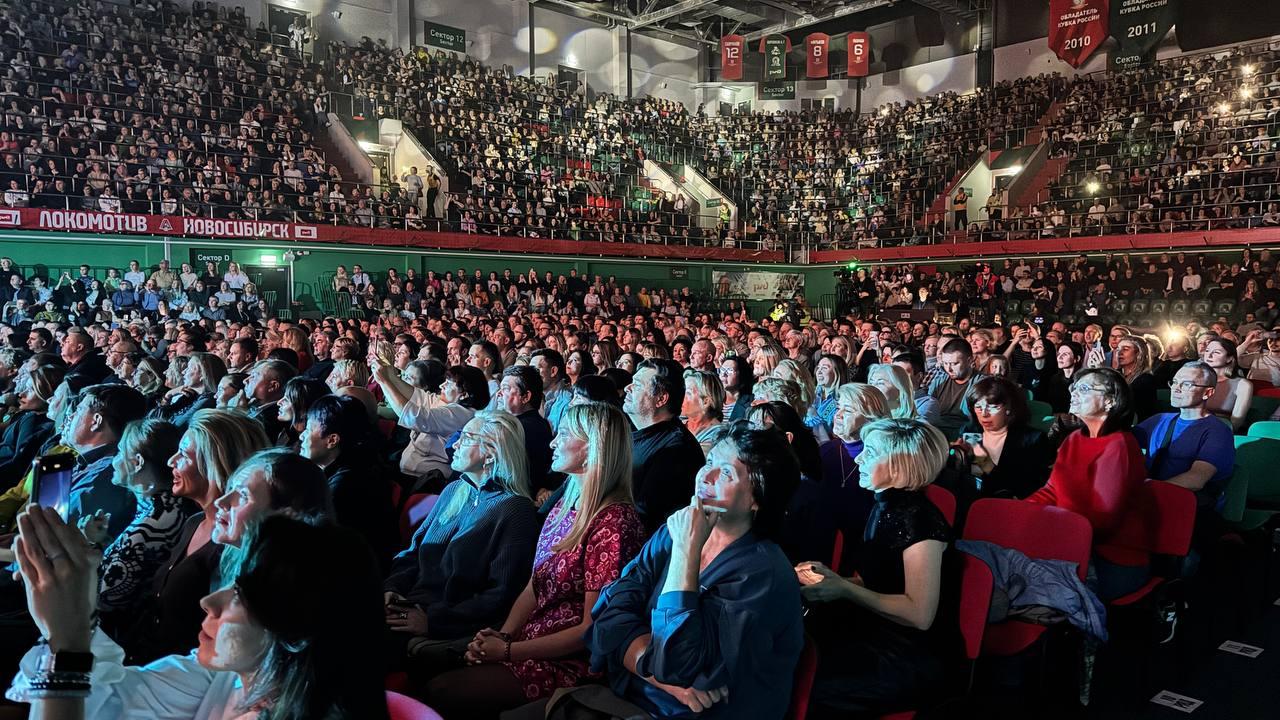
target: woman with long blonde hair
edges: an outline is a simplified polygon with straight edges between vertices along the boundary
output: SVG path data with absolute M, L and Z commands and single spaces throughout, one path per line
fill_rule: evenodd
M 304 329 L 300 327 L 293 326 L 285 329 L 281 334 L 279 347 L 290 349 L 297 353 L 299 362 L 297 370 L 304 373 L 313 363 L 311 344 L 308 335 Z
M 249 457 L 269 444 L 261 423 L 238 411 L 205 409 L 194 414 L 178 445 L 177 452 L 167 461 L 172 475 L 172 495 L 194 501 L 203 510 L 186 521 L 171 556 L 163 565 L 158 584 L 160 591 L 130 629 L 118 638 L 132 661 L 143 664 L 164 655 L 185 652 L 190 637 L 197 633 L 203 614 L 198 601 L 208 592 L 220 561 L 222 546 L 211 541 L 217 522 L 216 500 L 225 493 L 228 478 Z
M 409 663 L 416 679 L 454 668 L 476 631 L 500 622 L 525 585 L 538 531 L 538 512 L 530 495 L 528 454 L 524 447 L 524 428 L 515 416 L 504 410 L 479 411 L 464 425 L 453 455 L 452 468 L 461 476 L 445 487 L 434 507 L 415 533 L 408 549 L 394 557 L 386 583 L 387 627 L 395 641 L 387 644 L 393 655 L 388 658 L 393 668 Z
M 880 363 L 871 366 L 868 371 L 868 384 L 881 391 L 889 405 L 889 417 L 910 419 L 917 417 L 917 410 L 914 400 L 914 393 L 910 377 L 905 369 L 895 364 Z
M 551 695 L 558 689 L 582 684 L 600 678 L 590 671 L 583 637 L 592 624 L 591 611 L 603 588 L 614 581 L 642 546 L 647 534 L 631 497 L 632 447 L 629 421 L 620 409 L 603 403 L 586 403 L 568 408 L 553 442 L 552 470 L 567 474 L 565 493 L 551 510 L 538 540 L 532 579 L 521 594 L 500 630 L 482 629 L 467 648 L 466 659 L 471 667 L 437 677 L 429 686 L 430 704 L 446 717 L 486 717 Z
M 795 382 L 800 390 L 800 400 L 807 412 L 800 417 L 806 417 L 808 409 L 812 407 L 815 397 L 816 383 L 812 374 L 799 363 L 792 359 L 788 358 L 780 361 L 772 372 L 771 376 Z

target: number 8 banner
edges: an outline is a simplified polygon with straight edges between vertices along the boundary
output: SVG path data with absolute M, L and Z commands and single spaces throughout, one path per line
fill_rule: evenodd
M 826 78 L 829 74 L 828 58 L 830 45 L 830 36 L 823 33 L 812 33 L 805 38 L 806 64 L 806 78 L 811 79 Z
M 870 58 L 870 39 L 867 32 L 849 32 L 847 39 L 847 77 L 864 77 L 869 74 Z
M 1050 0 L 1048 38 L 1049 47 L 1058 57 L 1074 68 L 1079 68 L 1103 43 L 1107 37 L 1108 18 L 1108 0 Z

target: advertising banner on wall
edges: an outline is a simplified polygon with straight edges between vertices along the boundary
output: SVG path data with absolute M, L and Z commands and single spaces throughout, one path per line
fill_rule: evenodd
M 1177 8 L 1175 0 L 1110 0 L 1110 13 L 1109 30 L 1119 46 L 1115 57 L 1134 57 L 1132 64 L 1143 64 L 1137 59 L 1151 54 L 1173 27 Z
M 870 38 L 867 32 L 849 32 L 847 38 L 847 77 L 864 77 L 869 74 L 870 58 Z
M 764 81 L 775 80 L 782 80 L 786 78 L 786 56 L 790 49 L 790 41 L 785 35 L 770 35 L 760 38 L 759 51 L 764 55 L 763 72 Z
M 721 297 L 740 298 L 751 300 L 773 300 L 780 295 L 789 298 L 797 291 L 802 291 L 804 286 L 804 275 L 799 273 L 756 272 L 750 271 L 738 272 L 716 271 L 712 270 L 712 278 L 716 295 Z
M 721 38 L 721 79 L 726 80 L 739 80 L 743 79 L 743 73 L 746 45 L 746 39 L 740 35 L 728 35 Z
M 373 229 L 367 227 L 299 224 L 286 222 L 97 212 L 91 211 L 30 208 L 0 208 L 0 231 L 27 230 L 108 235 L 180 236 L 266 242 L 295 241 L 347 244 L 374 247 L 413 248 L 502 252 L 511 250 L 511 238 L 450 231 Z M 781 262 L 784 256 L 779 251 L 677 245 L 657 245 L 571 240 L 522 238 L 521 251 L 571 255 L 592 254 L 607 256 L 750 260 Z
M 462 53 L 466 53 L 466 43 L 465 30 L 435 23 L 425 20 L 424 40 L 426 45 Z
M 1099 49 L 1108 36 L 1108 0 L 1050 0 L 1049 11 L 1048 46 L 1062 60 L 1075 68 L 1081 67 L 1093 53 Z
M 806 78 L 811 79 L 817 79 L 826 78 L 829 74 L 829 66 L 830 36 L 823 33 L 812 33 L 805 38 L 806 65 Z

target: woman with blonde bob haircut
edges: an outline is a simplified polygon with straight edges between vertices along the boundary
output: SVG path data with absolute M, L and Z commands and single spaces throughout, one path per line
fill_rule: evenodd
M 783 402 L 791 406 L 801 418 L 805 416 L 809 407 L 801 400 L 802 390 L 797 382 L 776 377 L 765 377 L 757 382 L 754 387 L 752 405 L 773 401 Z
M 680 414 L 686 418 L 685 425 L 703 448 L 704 453 L 708 451 L 717 429 L 723 421 L 725 397 L 725 391 L 717 374 L 690 369 L 684 372 L 685 394 Z
M 602 590 L 617 579 L 645 542 L 646 531 L 631 496 L 632 442 L 629 422 L 621 410 L 609 404 L 591 402 L 568 408 L 553 443 L 552 470 L 567 474 L 565 493 L 550 512 L 538 539 L 532 578 L 515 603 L 500 630 L 482 629 L 469 644 L 465 658 L 471 667 L 440 676 L 430 684 L 430 702 L 444 717 L 492 717 L 503 711 L 548 697 L 557 690 L 601 679 L 590 671 L 584 636 L 592 625 L 592 610 Z
M 899 418 L 872 421 L 860 431 L 864 448 L 859 458 L 860 485 L 875 493 L 875 509 L 867 523 L 864 541 L 852 567 L 859 580 L 848 579 L 817 561 L 796 565 L 803 596 L 813 611 L 810 621 L 822 628 L 813 634 L 836 660 L 820 667 L 812 698 L 822 717 L 876 716 L 940 682 L 943 668 L 937 651 L 940 632 L 933 630 L 943 586 L 943 557 L 952 539 L 952 528 L 923 491 L 942 470 L 949 449 L 944 433 L 920 420 Z M 874 660 L 890 654 L 896 659 L 892 664 Z
M 868 384 L 880 390 L 887 402 L 889 410 L 889 417 L 910 419 L 917 417 L 917 410 L 914 400 L 914 391 L 910 378 L 905 369 L 895 364 L 882 364 L 872 365 L 868 371 Z
M 504 410 L 479 411 L 463 426 L 450 466 L 461 477 L 446 486 L 433 509 L 414 534 L 409 548 L 394 557 L 384 588 L 388 660 L 392 669 L 407 668 L 413 690 L 421 694 L 433 676 L 459 667 L 467 645 L 478 631 L 501 621 L 527 582 L 540 521 L 531 494 L 525 436 L 520 420 Z

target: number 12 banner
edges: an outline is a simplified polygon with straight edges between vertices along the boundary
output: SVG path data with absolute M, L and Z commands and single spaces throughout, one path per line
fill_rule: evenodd
M 1062 60 L 1075 68 L 1081 67 L 1094 52 L 1099 49 L 1107 37 L 1109 13 L 1108 0 L 1050 0 L 1049 11 L 1048 43 L 1051 50 Z

